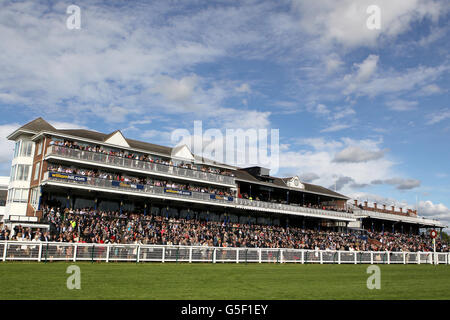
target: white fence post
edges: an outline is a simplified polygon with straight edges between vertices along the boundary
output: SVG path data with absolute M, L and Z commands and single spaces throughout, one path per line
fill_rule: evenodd
M 106 261 L 108 264 L 110 255 L 110 250 L 111 244 L 109 244 L 107 245 L 106 256 Z
M 357 252 L 355 251 L 353 251 L 354 255 L 354 264 L 357 264 Z
M 374 264 L 373 257 L 373 251 L 370 251 L 370 263 L 373 264 Z
M 323 264 L 323 253 L 324 252 L 320 251 L 320 264 Z
M 262 263 L 262 249 L 260 249 L 258 250 L 259 254 L 259 263 Z
M 213 263 L 216 263 L 216 248 L 214 248 L 213 255 Z
M 420 252 L 417 252 L 417 264 L 420 264 Z
M 284 250 L 280 250 L 280 263 L 283 263 L 284 258 L 283 251 Z
M 7 251 L 8 241 L 5 241 L 4 244 L 3 259 L 2 259 L 4 263 L 6 261 L 6 257 Z
M 386 251 L 387 257 L 387 264 L 390 264 L 390 252 L 388 251 Z
M 138 243 L 137 245 L 137 248 L 136 253 L 137 251 L 136 255 L 137 253 L 136 262 L 139 263 L 140 261 L 140 251 L 141 247 Z
M 189 254 L 189 263 L 192 263 L 192 253 L 193 249 L 194 248 L 190 247 Z
M 166 262 L 165 261 L 165 247 L 163 247 L 162 250 L 162 263 Z
M 238 265 L 239 261 L 239 253 L 240 251 L 238 247 L 236 250 L 236 262 Z
M 338 264 L 341 264 L 341 252 L 339 249 L 338 254 Z
M 39 245 L 38 260 L 38 262 L 41 262 L 42 248 L 42 242 L 40 242 Z
M 76 262 L 77 252 L 78 245 L 76 244 L 74 245 L 73 254 L 73 262 Z

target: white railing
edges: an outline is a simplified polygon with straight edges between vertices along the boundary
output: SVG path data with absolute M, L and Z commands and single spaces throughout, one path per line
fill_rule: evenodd
M 211 173 L 174 166 L 143 161 L 93 152 L 74 149 L 54 145 L 49 147 L 47 152 L 47 156 L 52 155 L 77 160 L 93 162 L 112 166 L 125 168 L 160 174 L 166 176 L 182 177 L 184 178 L 193 179 L 233 186 L 235 185 L 235 181 L 234 177 L 225 175 Z
M 205 201 L 212 204 L 218 204 L 244 208 L 260 208 L 267 211 L 272 210 L 280 210 L 323 218 L 324 217 L 335 218 L 353 221 L 355 220 L 353 215 L 349 213 L 327 210 L 317 209 L 300 206 L 282 204 L 229 197 L 232 200 L 226 200 L 229 198 L 211 198 L 212 194 L 192 191 L 186 194 L 167 192 L 164 187 L 148 185 L 144 185 L 140 188 L 132 187 L 132 184 L 126 185 L 113 185 L 113 181 L 99 178 L 89 177 L 83 177 L 83 180 L 60 178 L 56 176 L 50 176 L 47 171 L 44 175 L 44 181 L 53 181 L 73 185 L 87 186 L 110 190 L 121 190 L 134 193 L 152 195 L 162 197 L 189 200 Z
M 9 261 L 33 261 L 42 262 L 65 261 L 75 262 L 80 261 L 129 262 L 175 262 L 192 263 L 196 262 L 215 263 L 305 263 L 327 264 L 450 264 L 450 253 L 415 252 L 339 251 L 317 250 L 283 249 L 253 248 L 231 248 L 192 246 L 175 246 L 128 244 L 98 244 L 43 242 L 0 241 L 0 260 L 4 262 Z

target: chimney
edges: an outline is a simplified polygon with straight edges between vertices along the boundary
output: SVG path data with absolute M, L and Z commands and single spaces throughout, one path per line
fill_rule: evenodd
M 367 206 L 368 202 L 366 201 L 364 201 L 364 208 L 367 209 Z
M 402 208 L 403 207 L 398 208 L 400 209 L 400 213 L 403 213 Z
M 358 200 L 355 199 L 354 201 L 354 205 L 357 206 L 358 206 Z
M 386 206 L 387 205 L 383 204 L 383 211 L 386 211 Z
M 395 211 L 395 206 L 391 206 L 391 210 L 393 214 Z
M 378 203 L 374 202 L 374 207 L 375 211 L 377 208 L 377 204 Z

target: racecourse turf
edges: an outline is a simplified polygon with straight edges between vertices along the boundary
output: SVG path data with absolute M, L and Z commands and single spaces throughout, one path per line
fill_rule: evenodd
M 381 273 L 381 290 L 368 290 L 366 283 L 369 276 L 367 272 L 368 265 L 254 264 L 205 264 L 115 263 L 74 263 L 81 269 L 81 290 L 68 290 L 66 284 L 69 275 L 65 272 L 72 263 L 55 262 L 50 263 L 2 262 L 0 266 L 0 300 L 9 299 L 178 299 L 246 299 L 370 299 L 450 299 L 450 265 L 380 265 Z

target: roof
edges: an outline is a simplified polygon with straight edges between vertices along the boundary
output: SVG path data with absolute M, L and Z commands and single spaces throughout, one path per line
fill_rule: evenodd
M 234 172 L 236 180 L 254 183 L 266 186 L 287 189 L 295 191 L 304 191 L 312 193 L 326 195 L 332 197 L 336 197 L 346 199 L 350 199 L 343 195 L 331 190 L 321 186 L 303 182 L 302 183 L 305 187 L 305 189 L 299 189 L 290 187 L 285 183 L 292 178 L 281 178 L 269 176 L 268 178 L 273 179 L 273 183 L 269 182 L 265 182 L 258 179 L 246 171 L 244 170 L 238 170 Z
M 19 130 L 26 130 L 39 132 L 40 131 L 47 130 L 51 131 L 57 129 L 55 128 L 47 122 L 41 117 L 38 118 L 22 126 Z

